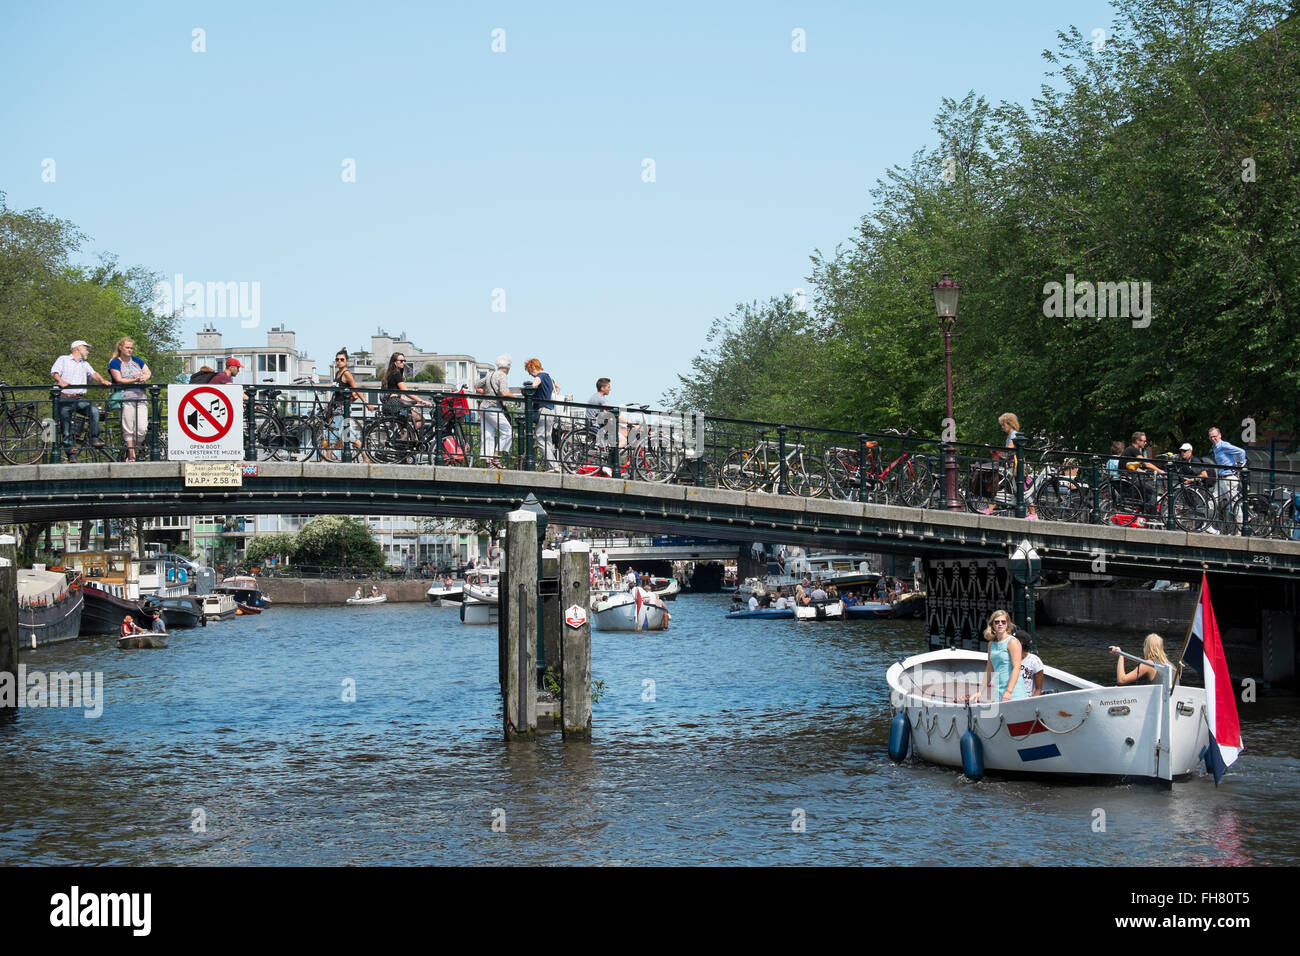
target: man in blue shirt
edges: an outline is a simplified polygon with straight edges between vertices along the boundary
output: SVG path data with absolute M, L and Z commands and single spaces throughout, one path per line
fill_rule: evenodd
M 1215 494 L 1217 512 L 1217 502 L 1225 500 L 1230 500 L 1237 488 L 1241 475 L 1234 469 L 1246 466 L 1247 458 L 1245 451 L 1223 440 L 1221 431 L 1217 426 L 1209 429 L 1209 439 L 1213 447 L 1213 455 L 1216 465 L 1221 466 L 1218 471 Z M 1240 505 L 1234 505 L 1235 518 L 1239 524 L 1242 520 Z

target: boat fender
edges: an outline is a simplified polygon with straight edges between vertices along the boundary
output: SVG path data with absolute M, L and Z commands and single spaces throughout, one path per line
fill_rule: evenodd
M 979 781 L 984 775 L 984 759 L 982 742 L 973 729 L 970 710 L 968 705 L 968 728 L 964 733 L 960 742 L 960 748 L 963 772 L 970 780 Z
M 896 763 L 901 763 L 907 756 L 910 745 L 910 722 L 906 711 L 901 711 L 892 719 L 889 737 L 888 751 L 891 760 Z

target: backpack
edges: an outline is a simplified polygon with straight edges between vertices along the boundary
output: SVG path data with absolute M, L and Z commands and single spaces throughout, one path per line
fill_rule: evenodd
M 200 371 L 191 375 L 188 382 L 190 384 L 208 384 L 214 376 L 218 373 L 214 372 L 204 372 Z

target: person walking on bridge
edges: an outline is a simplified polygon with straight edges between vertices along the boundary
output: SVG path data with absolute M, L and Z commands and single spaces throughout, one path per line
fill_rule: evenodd
M 496 358 L 496 369 L 478 383 L 475 390 L 486 398 L 482 403 L 482 454 L 489 467 L 500 469 L 504 467 L 503 457 L 510 452 L 512 441 L 512 428 L 506 404 L 500 399 L 517 397 L 509 390 L 508 375 L 512 365 L 512 357 L 508 354 L 502 354 Z

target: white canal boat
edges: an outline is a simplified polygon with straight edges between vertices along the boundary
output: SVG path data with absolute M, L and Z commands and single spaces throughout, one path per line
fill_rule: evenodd
M 387 594 L 379 594 L 370 596 L 360 597 L 356 596 L 346 599 L 345 603 L 350 606 L 367 606 L 381 604 L 387 601 Z
M 498 607 L 499 569 L 489 567 L 473 569 L 467 573 L 462 590 L 462 599 L 460 607 L 460 619 L 463 624 L 497 624 L 499 612 Z
M 822 602 L 816 602 L 806 605 L 795 605 L 795 619 L 803 621 L 840 621 L 844 619 L 844 608 L 841 602 L 837 600 Z
M 596 604 L 593 609 L 592 619 L 597 631 L 654 631 L 667 629 L 670 616 L 661 599 L 652 592 L 637 586 L 629 591 L 616 593 Z
M 201 597 L 203 614 L 206 621 L 223 621 L 235 617 L 239 610 L 236 600 L 232 594 L 224 592 L 214 592 Z
M 982 752 L 982 766 L 990 770 L 1060 777 L 1091 776 L 1169 780 L 1192 773 L 1210 741 L 1205 689 L 1173 684 L 1173 668 L 1157 667 L 1157 684 L 1104 687 L 1047 665 L 1041 696 L 1003 702 L 965 704 L 965 698 L 977 691 L 983 679 L 988 655 L 973 651 L 946 649 L 914 656 L 891 666 L 887 673 L 894 715 L 905 714 L 912 751 L 924 761 L 963 769 L 962 740 L 969 728 Z M 891 730 L 891 756 L 896 744 Z

